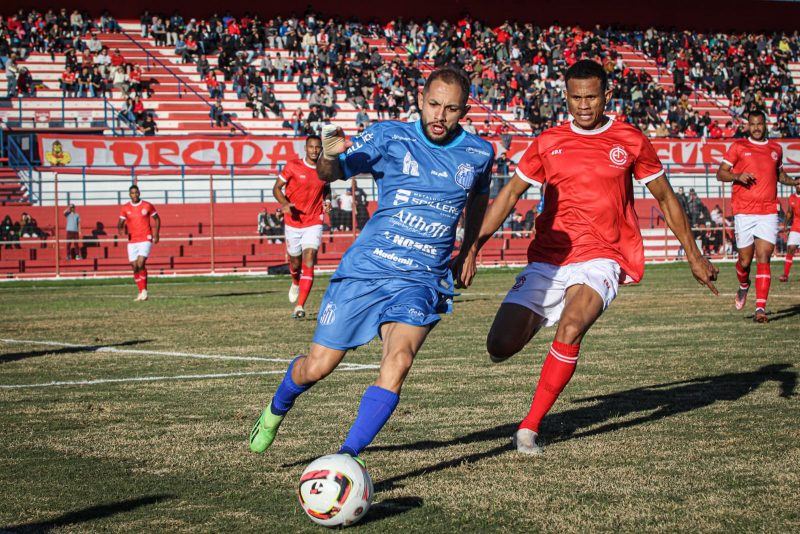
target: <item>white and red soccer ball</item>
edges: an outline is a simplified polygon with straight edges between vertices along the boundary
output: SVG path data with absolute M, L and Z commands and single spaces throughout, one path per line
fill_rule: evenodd
M 333 454 L 320 457 L 312 462 L 304 471 L 300 480 L 298 495 L 301 506 L 306 513 L 314 522 L 327 527 L 352 525 L 364 517 L 370 507 L 373 495 L 373 483 L 365 468 L 350 456 L 343 454 Z

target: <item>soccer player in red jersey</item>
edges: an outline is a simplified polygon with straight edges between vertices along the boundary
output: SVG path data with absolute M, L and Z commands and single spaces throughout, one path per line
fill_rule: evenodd
M 590 60 L 580 60 L 567 70 L 566 77 L 566 95 L 572 122 L 546 130 L 534 140 L 522 157 L 515 173 L 491 205 L 483 221 L 478 240 L 460 260 L 454 260 L 452 267 L 460 287 L 467 287 L 475 276 L 477 251 L 496 231 L 528 187 L 546 183 L 544 209 L 536 219 L 536 236 L 528 248 L 528 266 L 520 273 L 499 309 L 487 338 L 487 348 L 493 362 L 501 362 L 520 351 L 542 327 L 559 323 L 554 340 L 545 360 L 529 412 L 513 436 L 517 450 L 528 455 L 543 452 L 537 441 L 540 423 L 574 373 L 582 338 L 616 296 L 619 283 L 637 282 L 643 277 L 644 263 L 643 244 L 633 203 L 633 183 L 646 186 L 658 201 L 667 223 L 684 247 L 692 273 L 698 282 L 718 294 L 713 282 L 718 271 L 702 255 L 695 244 L 688 221 L 667 179 L 654 149 L 642 132 L 630 124 L 617 122 L 603 114 L 611 92 L 602 65 Z
M 751 262 L 755 254 L 756 262 L 756 298 L 754 322 L 767 323 L 766 305 L 771 281 L 770 258 L 774 250 L 778 232 L 777 199 L 777 182 L 795 186 L 799 182 L 792 179 L 784 172 L 782 162 L 782 149 L 777 142 L 767 139 L 767 129 L 765 115 L 762 111 L 752 111 L 748 117 L 749 137 L 733 143 L 724 157 L 716 176 L 720 182 L 732 182 L 732 200 L 738 256 L 736 269 L 739 285 L 734 302 L 735 308 L 740 311 L 745 305 L 750 285 Z
M 151 250 L 152 244 L 158 243 L 160 230 L 160 218 L 154 206 L 148 202 L 140 199 L 140 191 L 137 185 L 132 185 L 129 189 L 130 202 L 122 206 L 118 223 L 118 233 L 122 234 L 125 226 L 129 237 L 128 250 L 128 258 L 131 264 L 135 281 L 140 292 L 134 301 L 144 301 L 148 299 L 146 262 Z M 150 217 L 155 221 L 155 230 L 151 228 Z
M 785 259 L 784 274 L 778 278 L 782 282 L 788 281 L 794 255 L 800 245 L 800 183 L 795 183 L 796 192 L 789 196 L 789 203 L 786 215 L 785 228 L 789 233 L 787 243 L 788 247 Z
M 317 262 L 317 253 L 321 243 L 323 214 L 330 211 L 330 187 L 317 176 L 316 164 L 322 150 L 321 138 L 313 134 L 306 139 L 305 148 L 306 153 L 304 158 L 289 161 L 279 175 L 273 190 L 273 195 L 283 207 L 286 241 L 292 283 L 289 292 L 289 301 L 296 304 L 292 314 L 293 319 L 303 319 L 306 314 L 304 307 L 314 280 L 314 267 Z

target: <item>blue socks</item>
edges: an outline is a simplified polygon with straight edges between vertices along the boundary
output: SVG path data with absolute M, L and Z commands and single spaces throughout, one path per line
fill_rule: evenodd
M 363 395 L 357 416 L 339 453 L 348 454 L 352 456 L 356 456 L 369 445 L 388 420 L 399 403 L 399 395 L 393 392 L 377 386 L 370 386 Z
M 300 356 L 297 356 L 289 365 L 283 380 L 279 386 L 272 399 L 270 409 L 273 415 L 285 415 L 292 407 L 297 397 L 315 384 L 297 385 L 293 380 L 291 376 L 292 369 L 295 363 Z

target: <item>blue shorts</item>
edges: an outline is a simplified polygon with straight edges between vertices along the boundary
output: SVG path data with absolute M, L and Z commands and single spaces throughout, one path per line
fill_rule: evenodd
M 364 280 L 348 278 L 331 281 L 320 305 L 320 311 L 317 319 L 318 323 L 313 342 L 337 350 L 347 350 L 369 343 L 379 332 L 380 326 L 385 323 L 396 322 L 417 326 L 435 325 L 440 319 L 439 313 L 449 313 L 451 304 L 450 297 L 440 293 L 433 288 L 426 285 L 407 280 Z

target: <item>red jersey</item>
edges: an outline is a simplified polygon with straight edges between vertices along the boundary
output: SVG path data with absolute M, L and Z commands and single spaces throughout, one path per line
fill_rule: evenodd
M 137 205 L 129 202 L 121 207 L 120 218 L 125 220 L 127 225 L 129 236 L 129 242 L 133 243 L 149 241 L 152 241 L 152 231 L 149 219 L 157 214 L 153 205 L 146 201 L 141 200 Z
M 789 196 L 789 205 L 792 210 L 792 223 L 790 229 L 791 232 L 800 232 L 800 196 L 794 193 Z
M 640 186 L 661 176 L 664 170 L 651 144 L 641 131 L 629 124 L 611 120 L 598 130 L 582 130 L 570 122 L 547 130 L 533 141 L 522 157 L 516 171 L 520 178 L 532 184 L 546 183 L 544 209 L 535 222 L 536 236 L 528 248 L 528 261 L 562 265 L 602 258 L 615 260 L 622 269 L 620 282 L 637 282 L 642 278 L 644 269 L 643 244 L 634 207 L 632 176 Z
M 286 185 L 284 195 L 295 206 L 291 214 L 285 213 L 285 225 L 297 228 L 302 228 L 322 224 L 323 220 L 323 193 L 326 183 L 319 179 L 315 166 L 312 166 L 306 162 L 305 157 L 288 162 L 278 176 Z
M 756 178 L 755 184 L 748 186 L 733 182 L 732 193 L 732 207 L 734 215 L 739 214 L 764 215 L 777 213 L 777 189 L 778 175 L 782 165 L 782 148 L 776 141 L 768 140 L 759 143 L 748 138 L 735 141 L 721 161 L 731 166 L 731 171 L 735 173 L 748 172 Z

